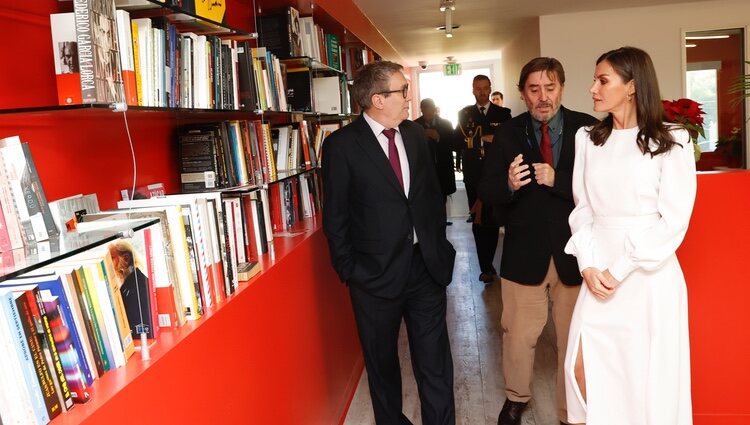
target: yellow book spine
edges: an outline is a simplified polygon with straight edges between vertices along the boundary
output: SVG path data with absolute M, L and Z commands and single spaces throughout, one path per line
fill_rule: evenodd
M 142 77 L 140 67 L 139 50 L 138 27 L 137 23 L 131 20 L 131 34 L 133 47 L 134 67 L 135 74 L 136 78 L 136 85 L 138 101 L 138 106 L 145 106 L 143 95 L 142 84 Z

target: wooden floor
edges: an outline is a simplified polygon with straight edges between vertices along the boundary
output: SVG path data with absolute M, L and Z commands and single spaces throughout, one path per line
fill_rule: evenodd
M 453 354 L 456 410 L 456 423 L 460 425 L 495 425 L 500 410 L 505 399 L 501 362 L 502 350 L 500 320 L 502 307 L 499 281 L 485 285 L 477 279 L 480 273 L 470 224 L 464 222 L 467 215 L 452 217 L 453 225 L 448 227 L 448 236 L 457 251 L 453 280 L 448 289 L 448 301 L 447 320 Z M 556 351 L 554 344 L 554 329 L 550 320 L 537 344 L 533 388 L 533 398 L 523 417 L 522 425 L 557 425 L 554 380 Z M 412 371 L 406 332 L 402 325 L 400 337 L 400 354 L 404 393 L 403 412 L 415 424 L 421 424 L 419 399 Z M 374 422 L 366 375 L 364 371 L 346 418 L 345 425 L 370 425 Z M 495 266 L 499 269 L 500 262 L 496 257 Z

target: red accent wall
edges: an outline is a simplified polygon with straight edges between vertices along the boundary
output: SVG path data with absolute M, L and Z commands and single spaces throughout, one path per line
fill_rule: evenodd
M 747 303 L 750 298 L 750 268 L 748 264 L 750 233 L 750 171 L 712 172 L 699 174 L 697 198 L 687 235 L 677 253 L 686 278 L 689 297 L 693 408 L 695 425 L 745 425 L 750 423 L 750 392 L 747 388 L 750 376 L 750 307 Z

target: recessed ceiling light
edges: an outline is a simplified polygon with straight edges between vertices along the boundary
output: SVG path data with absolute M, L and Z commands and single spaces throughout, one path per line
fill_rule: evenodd
M 688 40 L 700 40 L 719 39 L 725 39 L 731 37 L 728 35 L 707 35 L 705 36 L 686 36 L 685 39 Z

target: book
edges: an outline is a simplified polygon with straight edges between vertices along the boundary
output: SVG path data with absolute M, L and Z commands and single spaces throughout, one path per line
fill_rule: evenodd
M 330 114 L 337 114 L 341 113 L 340 80 L 339 76 L 331 76 L 329 77 L 314 77 L 312 82 L 313 90 L 313 99 L 315 112 Z
M 67 294 L 60 275 L 54 271 L 48 272 L 41 270 L 39 274 L 23 276 L 2 282 L 0 286 L 5 287 L 37 285 L 44 308 L 49 320 L 54 340 L 71 394 L 73 401 L 79 403 L 83 403 L 89 400 L 88 387 L 93 379 L 86 361 L 82 339 L 85 335 L 81 335 L 75 324 L 74 313 L 75 308 Z
M 0 410 L 7 420 L 12 420 L 16 423 L 29 423 L 46 424 L 51 419 L 45 402 L 49 399 L 53 404 L 57 400 L 51 380 L 51 375 L 44 375 L 50 379 L 39 380 L 38 371 L 45 370 L 41 350 L 35 337 L 33 343 L 35 351 L 30 351 L 27 336 L 27 332 L 15 300 L 22 297 L 13 293 L 11 289 L 0 289 L 0 349 L 0 371 L 6 378 L 0 381 L 0 385 L 7 400 L 4 405 L 0 405 Z M 60 414 L 60 409 L 56 409 L 56 414 Z
M 160 182 L 149 184 L 143 186 L 139 186 L 135 188 L 134 192 L 132 188 L 122 189 L 120 191 L 122 200 L 126 201 L 132 199 L 145 199 L 160 196 L 166 195 L 164 184 Z
M 302 44 L 299 12 L 295 8 L 290 6 L 281 12 L 258 16 L 258 23 L 259 43 L 271 52 L 280 58 L 286 58 L 302 56 Z
M 129 12 L 125 10 L 119 9 L 115 11 L 120 64 L 122 69 L 122 77 L 125 102 L 129 105 L 138 106 L 138 94 L 134 53 L 132 27 Z
M 120 103 L 124 101 L 123 83 L 120 62 L 114 0 L 73 0 L 73 4 L 78 52 L 82 100 L 83 104 L 92 103 Z
M 223 162 L 223 156 L 219 158 L 217 146 L 221 144 L 219 125 L 213 124 L 200 124 L 179 128 L 178 133 L 180 176 L 183 192 L 197 192 L 222 186 L 217 179 L 221 174 L 218 163 Z
M 53 219 L 32 157 L 27 144 L 21 143 L 17 135 L 0 140 L 0 168 L 3 168 L 18 212 L 19 222 L 29 244 L 46 240 L 51 236 L 59 234 Z
M 238 280 L 242 282 L 247 281 L 252 277 L 259 273 L 260 269 L 260 264 L 256 261 L 241 263 L 238 266 Z
M 59 105 L 82 104 L 78 51 L 74 15 L 72 11 L 68 13 L 58 13 L 50 15 L 50 19 L 52 39 L 52 47 L 54 60 L 58 101 Z

